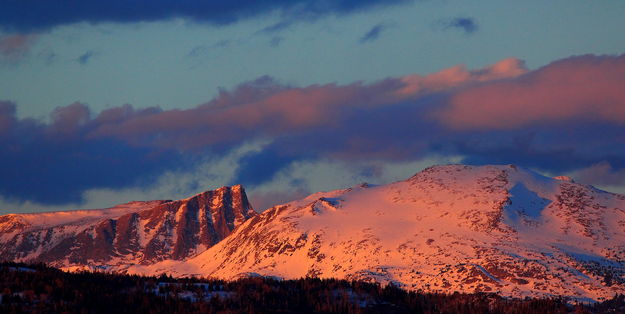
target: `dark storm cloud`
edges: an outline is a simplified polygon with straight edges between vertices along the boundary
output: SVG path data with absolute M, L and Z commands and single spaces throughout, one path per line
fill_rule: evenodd
M 372 0 L 279 0 L 258 1 L 252 0 L 233 1 L 211 0 L 160 0 L 140 1 L 118 0 L 84 0 L 80 1 L 70 0 L 47 1 L 33 0 L 2 0 L 0 4 L 0 28 L 11 31 L 28 32 L 50 29 L 57 26 L 81 22 L 94 23 L 108 22 L 125 23 L 166 20 L 172 18 L 184 18 L 196 21 L 220 25 L 233 23 L 239 20 L 267 13 L 273 11 L 279 11 L 286 20 L 314 19 L 324 15 L 333 14 L 344 14 L 379 6 L 385 6 L 410 1 L 408 0 L 392 0 L 388 1 Z
M 0 161 L 3 176 L 0 193 L 5 198 L 53 203 L 75 201 L 89 188 L 122 188 L 148 182 L 160 173 L 178 168 L 187 169 L 203 157 L 221 156 L 254 139 L 269 140 L 269 144 L 255 153 L 248 153 L 238 164 L 237 176 L 232 183 L 259 185 L 272 179 L 276 173 L 297 161 L 331 160 L 392 162 L 417 160 L 430 156 L 462 156 L 463 162 L 475 164 L 510 163 L 556 173 L 586 170 L 579 175 L 590 182 L 600 174 L 608 181 L 617 183 L 625 168 L 625 97 L 621 86 L 625 79 L 625 56 L 598 56 L 588 55 L 564 59 L 533 71 L 527 71 L 520 60 L 507 59 L 485 68 L 471 71 L 458 66 L 424 76 L 414 75 L 388 79 L 368 84 L 358 82 L 346 85 L 331 84 L 302 87 L 285 86 L 265 76 L 229 91 L 224 90 L 210 102 L 185 110 L 136 109 L 129 105 L 113 108 L 94 114 L 84 105 L 78 103 L 55 109 L 48 123 L 29 119 L 17 119 L 13 103 L 0 103 Z

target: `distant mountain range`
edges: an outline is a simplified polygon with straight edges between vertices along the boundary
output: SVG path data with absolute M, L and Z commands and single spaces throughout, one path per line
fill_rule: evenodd
M 478 166 L 448 165 L 428 168 L 403 181 L 381 186 L 361 185 L 348 189 L 317 193 L 300 200 L 273 207 L 258 215 L 253 211 L 241 186 L 225 187 L 178 201 L 133 202 L 108 209 L 34 214 L 15 214 L 0 216 L 0 254 L 5 260 L 34 262 L 40 261 L 66 269 L 98 269 L 143 274 L 160 274 L 164 272 L 177 276 L 207 276 L 226 279 L 254 276 L 285 278 L 315 277 L 349 279 L 390 283 L 412 290 L 448 292 L 494 292 L 507 296 L 566 296 L 584 300 L 598 300 L 625 292 L 625 197 L 576 183 L 565 177 L 549 178 L 516 166 Z

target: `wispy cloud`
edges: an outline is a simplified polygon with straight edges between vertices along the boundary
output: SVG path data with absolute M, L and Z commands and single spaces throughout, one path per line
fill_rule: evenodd
M 292 26 L 295 22 L 291 20 L 283 20 L 263 28 L 256 32 L 255 34 L 267 34 L 271 35 L 285 30 Z
M 216 42 L 212 44 L 204 45 L 199 45 L 192 48 L 187 54 L 188 57 L 192 57 L 193 58 L 202 56 L 214 49 L 223 48 L 232 45 L 233 41 L 229 39 L 225 39 Z
M 466 34 L 472 34 L 478 31 L 478 25 L 475 19 L 470 17 L 456 17 L 456 18 L 445 20 L 440 21 L 443 29 L 456 29 L 461 31 Z
M 76 62 L 77 62 L 81 65 L 85 65 L 89 63 L 92 59 L 92 58 L 98 54 L 97 52 L 90 50 L 88 51 L 87 51 L 78 57 L 76 58 Z
M 285 38 L 276 36 L 277 37 L 273 37 L 269 42 L 271 47 L 277 47 L 285 40 L 283 39 Z
M 54 63 L 58 58 L 57 54 L 50 49 L 48 47 L 47 49 L 41 50 L 38 54 L 37 56 L 43 61 L 45 65 L 50 65 Z
M 621 186 L 625 185 L 625 168 L 615 169 L 610 163 L 606 161 L 602 161 L 587 168 L 582 169 L 574 174 L 581 183 L 596 184 L 610 186 Z
M 374 41 L 378 39 L 382 32 L 388 28 L 388 26 L 389 25 L 380 23 L 375 25 L 360 38 L 359 41 L 361 43 L 365 43 Z

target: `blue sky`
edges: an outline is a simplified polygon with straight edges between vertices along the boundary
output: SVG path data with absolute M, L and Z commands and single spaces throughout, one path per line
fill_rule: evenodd
M 431 139 L 419 135 L 428 129 L 408 129 L 412 122 L 431 123 L 412 107 L 424 108 L 456 96 L 454 88 L 469 88 L 476 84 L 534 73 L 556 61 L 587 54 L 619 60 L 625 51 L 625 3 L 620 1 L 320 1 L 270 1 L 262 4 L 252 1 L 225 7 L 214 1 L 190 1 L 173 9 L 169 1 L 154 1 L 151 6 L 111 8 L 118 2 L 85 1 L 83 6 L 38 7 L 37 1 L 21 1 L 21 5 L 5 3 L 7 10 L 0 14 L 0 101 L 4 101 L 7 120 L 0 120 L 9 135 L 0 138 L 7 150 L 0 158 L 4 184 L 0 187 L 0 209 L 2 213 L 83 207 L 101 207 L 135 199 L 176 198 L 228 184 L 244 183 L 260 208 L 317 190 L 343 187 L 366 181 L 381 183 L 404 178 L 433 163 L 517 163 L 548 174 L 570 174 L 613 191 L 624 191 L 625 159 L 617 137 L 591 151 L 561 139 L 566 136 L 536 122 L 503 131 L 493 124 L 482 130 L 442 129 Z M 163 115 L 212 106 L 252 106 L 248 112 L 260 111 L 267 120 L 248 131 L 244 123 L 233 129 L 221 125 L 210 134 L 243 134 L 221 141 L 194 138 L 212 126 L 190 121 L 193 129 L 172 126 L 135 133 L 114 134 L 96 120 L 103 110 L 121 108 L 130 103 L 134 117 L 142 116 L 141 109 L 159 107 Z M 290 90 L 303 96 L 318 85 L 324 93 L 341 93 L 359 83 L 354 95 L 321 106 L 365 106 L 354 112 L 319 111 L 342 126 L 320 123 L 320 119 L 291 119 L 286 109 L 262 99 Z M 404 98 L 391 98 L 382 83 L 405 84 L 417 75 L 422 77 L 461 65 L 467 71 L 483 69 L 509 58 L 516 60 L 503 76 L 462 78 Z M 356 135 L 370 114 L 388 114 L 390 120 L 402 117 L 402 110 L 420 118 L 406 122 L 406 132 L 415 132 L 414 142 L 409 136 L 401 143 L 412 148 L 405 151 L 394 146 L 381 149 L 378 142 L 367 143 Z M 536 120 L 562 125 L 589 143 L 623 129 L 622 121 L 607 119 L 601 108 L 592 107 L 598 118 L 586 123 L 587 131 L 575 129 L 572 117 L 532 116 Z M 341 142 L 314 142 L 328 131 L 355 135 Z M 478 140 L 493 146 L 479 151 L 458 148 L 459 142 Z M 610 84 L 623 78 L 618 71 L 593 93 L 611 93 Z M 587 103 L 561 109 L 587 118 Z M 391 121 L 377 133 L 397 138 L 393 128 L 400 127 Z M 618 94 L 601 106 L 621 108 Z M 565 64 L 571 67 L 599 62 L 575 59 Z M 292 122 L 277 129 L 267 126 L 282 118 Z M 43 161 L 24 158 L 24 153 L 41 154 Z M 568 151 L 574 160 L 564 163 L 558 159 Z M 363 104 L 385 92 L 384 101 Z M 251 93 L 253 101 L 232 101 Z M 557 98 L 543 106 L 562 106 Z M 67 151 L 86 157 L 77 162 Z M 384 113 L 370 108 L 386 104 Z M 307 149 L 297 142 L 305 140 L 312 142 Z M 519 141 L 528 141 L 532 147 L 521 148 Z M 173 138 L 165 144 L 154 137 Z M 193 138 L 198 145 L 180 143 Z M 208 113 L 207 120 L 220 114 Z M 121 170 L 127 175 L 112 175 Z M 358 152 L 363 158 L 352 157 Z

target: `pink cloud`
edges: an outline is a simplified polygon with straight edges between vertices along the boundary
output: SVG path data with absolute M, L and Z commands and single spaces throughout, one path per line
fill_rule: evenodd
M 463 66 L 457 66 L 434 73 L 391 78 L 372 83 L 332 84 L 295 87 L 280 84 L 267 77 L 243 84 L 230 91 L 222 90 L 217 97 L 194 108 L 179 110 L 163 110 L 157 107 L 138 109 L 128 105 L 112 108 L 93 114 L 86 105 L 77 103 L 55 109 L 48 121 L 18 118 L 13 103 L 0 101 L 0 143 L 0 162 L 11 172 L 0 188 L 22 199 L 36 198 L 44 201 L 79 200 L 86 189 L 97 187 L 126 187 L 165 171 L 189 167 L 199 160 L 222 156 L 251 140 L 268 139 L 259 151 L 247 154 L 238 162 L 236 183 L 257 185 L 268 182 L 281 170 L 294 162 L 320 159 L 371 162 L 413 161 L 426 157 L 462 157 L 466 163 L 514 163 L 555 173 L 572 172 L 605 161 L 580 173 L 582 180 L 594 183 L 621 184 L 625 162 L 625 108 L 623 86 L 625 79 L 625 56 L 584 56 L 565 59 L 530 72 L 519 59 L 506 59 L 481 69 L 468 70 Z M 260 190 L 251 195 L 264 205 L 270 198 L 287 200 L 297 194 L 264 194 Z
M 111 109 L 100 114 L 95 120 L 100 122 L 90 134 L 91 137 L 112 136 L 124 139 L 141 145 L 146 143 L 146 137 L 165 147 L 193 148 L 252 137 L 273 137 L 307 130 L 313 128 L 336 126 L 337 123 L 342 123 L 346 110 L 366 110 L 374 107 L 391 105 L 403 101 L 409 101 L 426 94 L 475 83 L 514 77 L 526 72 L 522 61 L 515 59 L 505 59 L 491 66 L 471 72 L 461 65 L 423 76 L 416 75 L 387 79 L 369 84 L 358 82 L 346 85 L 326 84 L 298 88 L 283 86 L 266 77 L 241 85 L 231 92 L 221 91 L 218 97 L 207 103 L 191 109 L 162 111 L 154 110 L 131 114 L 132 108 L 118 109 Z M 112 123 L 105 115 L 123 117 Z M 193 138 L 180 136 L 182 134 L 193 134 Z
M 408 96 L 412 96 L 426 92 L 435 92 L 471 83 L 482 82 L 515 77 L 527 72 L 523 61 L 515 58 L 508 58 L 481 69 L 470 71 L 463 65 L 459 65 L 434 73 L 425 76 L 417 75 L 412 75 L 404 76 L 400 80 L 406 85 L 397 91 L 397 95 Z
M 274 138 L 294 136 L 313 131 L 347 129 L 350 135 L 343 140 L 341 147 L 359 153 L 377 144 L 383 136 L 399 137 L 414 131 L 410 126 L 441 122 L 441 126 L 452 131 L 468 129 L 513 129 L 530 124 L 586 119 L 625 123 L 625 95 L 622 91 L 622 85 L 625 80 L 625 56 L 613 57 L 581 56 L 555 62 L 535 71 L 528 71 L 521 60 L 509 58 L 478 70 L 468 70 L 463 66 L 455 66 L 435 73 L 391 78 L 368 84 L 357 82 L 346 85 L 331 84 L 302 87 L 290 87 L 279 84 L 267 77 L 243 84 L 231 91 L 222 90 L 219 96 L 209 102 L 190 109 L 164 111 L 158 108 L 136 109 L 129 105 L 104 110 L 92 119 L 88 107 L 78 103 L 54 110 L 48 132 L 63 136 L 79 133 L 87 139 L 116 138 L 132 145 L 182 149 L 200 149 L 213 145 L 238 143 L 257 138 Z M 348 127 L 350 123 L 373 126 L 379 130 L 377 135 L 365 137 L 357 136 Z M 428 143 L 416 143 L 408 147 L 402 146 L 390 147 L 380 152 L 387 156 L 403 149 L 414 150 L 421 146 L 426 147 Z M 425 96 L 433 93 L 437 95 L 436 101 L 428 101 L 427 107 L 416 106 Z
M 452 95 L 450 105 L 437 112 L 436 117 L 449 127 L 456 129 L 511 129 L 534 124 L 577 120 L 606 121 L 625 124 L 625 54 L 617 57 L 587 55 L 564 59 L 545 66 L 537 70 L 511 79 L 485 83 L 479 86 L 467 88 Z
M 328 125 L 336 122 L 341 109 L 347 106 L 363 106 L 377 104 L 397 97 L 385 95 L 388 83 L 382 82 L 370 85 L 358 83 L 344 86 L 330 85 L 317 85 L 301 88 L 271 88 L 269 92 L 252 92 L 246 84 L 231 93 L 224 92 L 216 99 L 208 103 L 191 109 L 162 111 L 154 110 L 136 114 L 129 114 L 129 109 L 110 109 L 101 113 L 95 120 L 101 123 L 89 134 L 93 137 L 114 136 L 137 142 L 143 141 L 146 136 L 160 134 L 157 140 L 160 145 L 168 146 L 173 145 L 184 147 L 202 146 L 244 138 L 251 134 L 255 136 L 272 136 L 319 126 Z M 193 133 L 193 139 L 185 140 L 177 135 Z M 123 119 L 108 116 L 124 117 Z
M 66 136 L 74 134 L 83 126 L 90 121 L 90 109 L 84 104 L 76 102 L 67 106 L 57 108 L 50 114 L 52 122 L 49 129 L 50 134 Z
M 17 62 L 26 56 L 29 52 L 32 45 L 35 41 L 37 35 L 27 34 L 16 34 L 10 35 L 0 36 L 0 59 L 6 60 L 10 62 Z

